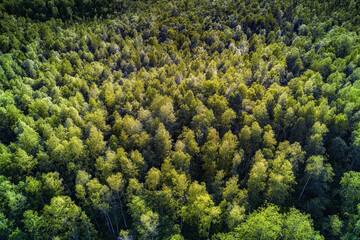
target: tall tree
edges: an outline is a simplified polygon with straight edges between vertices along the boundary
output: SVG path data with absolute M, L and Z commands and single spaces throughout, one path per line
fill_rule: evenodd
M 215 206 L 213 201 L 212 201 L 211 197 L 207 192 L 204 184 L 201 185 L 195 182 L 190 185 L 189 190 L 189 194 L 187 198 L 187 203 L 182 209 L 182 215 L 185 221 L 190 223 L 197 224 L 198 228 L 198 232 L 199 236 L 205 236 L 209 237 L 211 224 L 212 223 L 216 222 L 221 212 L 219 208 Z

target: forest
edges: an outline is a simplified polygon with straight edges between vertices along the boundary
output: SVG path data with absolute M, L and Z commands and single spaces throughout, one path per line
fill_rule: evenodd
M 0 239 L 9 240 L 41 239 L 58 240 L 106 239 L 123 240 L 196 240 L 200 239 L 223 240 L 245 239 L 360 240 L 360 0 L 146 0 L 142 1 L 120 0 L 1 0 L 0 5 Z

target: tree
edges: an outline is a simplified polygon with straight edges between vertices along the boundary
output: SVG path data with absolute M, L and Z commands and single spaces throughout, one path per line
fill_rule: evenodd
M 98 210 L 99 211 L 104 215 L 108 228 L 109 232 L 115 235 L 115 231 L 112 223 L 111 218 L 109 215 L 111 206 L 110 203 L 111 197 L 110 193 L 110 189 L 106 185 L 102 185 L 96 178 L 92 178 L 86 185 L 88 189 L 88 194 L 89 200 L 93 208 Z
M 214 129 L 210 129 L 209 134 L 208 134 L 206 143 L 203 145 L 201 150 L 202 152 L 203 168 L 205 172 L 208 179 L 207 179 L 209 183 L 213 181 L 212 180 L 216 173 L 217 167 L 216 163 L 218 162 L 216 160 L 218 156 L 218 150 L 220 142 L 220 139 L 216 130 Z
M 138 196 L 135 196 L 129 204 L 130 212 L 132 217 L 134 221 L 134 226 L 136 230 L 142 239 L 152 239 L 158 234 L 158 230 L 157 230 L 159 218 L 158 214 L 149 209 L 144 199 Z
M 43 174 L 42 177 L 42 183 L 44 194 L 44 195 L 49 197 L 50 200 L 53 197 L 61 195 L 64 193 L 64 189 L 62 185 L 63 183 L 63 179 L 60 178 L 59 173 L 55 172 L 49 172 L 51 173 Z
M 234 203 L 231 207 L 231 211 L 229 208 L 229 214 L 226 221 L 227 221 L 228 226 L 231 231 L 233 230 L 242 223 L 245 218 L 245 212 L 246 210 L 244 206 L 239 206 L 238 204 Z
M 209 237 L 211 224 L 212 223 L 216 222 L 220 214 L 220 209 L 214 205 L 210 195 L 206 192 L 205 185 L 201 185 L 195 182 L 190 185 L 189 190 L 189 194 L 187 200 L 188 200 L 186 205 L 182 207 L 182 215 L 185 221 L 197 224 L 198 228 L 198 232 L 200 236 L 205 236 Z
M 323 155 L 325 151 L 325 149 L 323 145 L 324 140 L 324 136 L 328 131 L 328 130 L 325 124 L 321 124 L 320 122 L 315 122 L 311 130 L 311 135 L 308 140 L 307 146 L 306 147 L 306 151 L 309 156 L 314 155 Z
M 265 125 L 269 124 L 269 117 L 265 102 L 261 102 L 261 103 L 255 106 L 253 110 L 253 114 L 256 120 L 259 124 L 262 127 L 267 126 Z
M 158 128 L 154 137 L 154 144 L 155 152 L 157 153 L 158 159 L 159 162 L 157 164 L 170 155 L 170 152 L 172 148 L 172 141 L 171 136 L 165 128 L 165 126 L 161 123 L 160 123 Z
M 29 105 L 29 113 L 32 114 L 37 115 L 40 117 L 44 118 L 48 117 L 49 105 L 50 105 L 49 102 L 43 99 L 41 99 L 37 98 L 36 100 Z
M 87 152 L 82 140 L 78 137 L 74 136 L 70 138 L 65 147 L 65 158 L 66 158 L 68 162 L 75 162 L 83 161 L 83 159 L 87 157 Z
M 13 161 L 12 165 L 13 169 L 17 169 L 18 173 L 30 173 L 34 168 L 37 164 L 37 159 L 35 159 L 32 155 L 28 155 L 26 151 L 20 148 L 19 147 L 13 155 Z
M 238 176 L 234 176 L 227 181 L 222 193 L 223 199 L 225 199 L 227 202 L 237 204 L 242 206 L 246 204 L 247 193 L 246 190 L 240 190 L 238 182 L 239 181 L 239 177 Z
M 190 155 L 179 150 L 174 152 L 171 158 L 171 161 L 174 165 L 176 169 L 185 173 L 188 174 L 190 173 L 190 163 L 191 157 Z
M 229 108 L 228 109 L 224 111 L 224 112 L 221 116 L 221 120 L 220 125 L 224 132 L 230 131 L 233 124 L 236 117 L 236 113 L 233 109 Z
M 247 125 L 242 128 L 239 135 L 239 139 L 240 147 L 242 147 L 249 158 L 253 153 L 255 150 L 259 149 L 262 139 L 263 130 L 262 129 L 257 122 L 253 122 L 251 126 L 252 127 L 247 126 Z
M 191 156 L 190 163 L 190 170 L 191 174 L 197 176 L 198 172 L 199 159 L 199 155 L 200 149 L 197 142 L 196 141 L 196 137 L 194 131 L 186 127 L 184 127 L 182 132 L 178 138 L 178 140 L 175 145 L 175 151 L 180 150 L 187 154 Z
M 253 165 L 249 174 L 249 178 L 247 183 L 248 189 L 249 200 L 250 206 L 254 209 L 261 203 L 263 198 L 262 196 L 265 189 L 267 183 L 268 173 L 268 164 L 260 150 L 255 154 L 254 161 L 254 165 Z
M 298 49 L 296 48 L 292 48 L 291 51 L 286 54 L 286 60 L 287 66 L 289 70 L 289 71 L 293 72 L 294 75 L 298 74 L 300 70 L 302 70 L 303 67 L 302 64 L 300 57 L 300 53 Z
M 84 115 L 84 120 L 89 123 L 91 123 L 98 129 L 103 132 L 105 132 L 109 130 L 109 126 L 106 125 L 106 118 L 107 112 L 99 109 L 97 109 L 93 112 L 87 112 L 85 116 Z
M 359 201 L 360 195 L 359 196 L 360 177 L 360 173 L 351 171 L 347 173 L 345 173 L 340 182 L 341 188 L 341 193 L 343 201 L 342 207 L 343 207 L 344 212 L 348 213 L 349 214 L 353 214 L 357 212 L 357 205 Z
M 324 163 L 324 159 L 325 160 L 323 156 L 311 156 L 307 161 L 305 172 L 306 173 L 305 178 L 307 175 L 306 181 L 303 188 L 298 200 L 300 200 L 305 190 L 309 183 L 310 183 L 309 187 L 310 187 L 312 193 L 318 195 L 320 195 L 324 193 L 328 188 L 328 183 L 332 182 L 332 178 L 334 174 L 331 165 L 328 163 Z
M 116 192 L 116 195 L 119 201 L 121 212 L 123 219 L 125 227 L 126 229 L 127 227 L 127 223 L 123 208 L 122 198 L 124 193 L 125 187 L 125 181 L 123 178 L 122 174 L 119 172 L 110 176 L 106 179 L 108 184 L 111 189 L 112 190 Z
M 122 162 L 120 160 L 119 162 L 118 154 L 117 154 L 113 151 L 109 149 L 105 152 L 105 156 L 103 157 L 101 156 L 96 159 L 96 161 L 95 166 L 97 170 L 101 172 L 102 177 L 105 179 L 111 175 L 117 168 L 118 170 L 118 165 L 121 165 Z M 124 173 L 127 173 L 125 172 L 127 171 L 123 170 Z
M 159 169 L 152 167 L 148 172 L 146 179 L 146 184 L 149 190 L 153 191 L 158 189 L 160 185 L 161 173 Z
M 135 150 L 130 153 L 130 158 L 134 165 L 135 165 L 135 169 L 138 171 L 139 177 L 144 177 L 144 175 L 146 172 L 148 165 L 147 167 L 147 163 L 142 155 L 138 150 Z
M 343 223 L 343 222 L 339 217 L 338 215 L 330 215 L 329 218 L 329 227 L 328 231 L 330 232 L 330 237 L 331 235 L 333 239 L 336 239 L 340 237 L 342 233 L 342 229 L 344 224 Z
M 245 222 L 239 226 L 236 230 L 236 237 L 243 239 L 277 239 L 281 237 L 282 225 L 282 215 L 277 211 L 279 211 L 278 207 L 270 206 L 266 208 L 261 208 L 257 211 L 251 214 L 247 217 Z
M 236 149 L 237 149 L 238 143 L 237 137 L 230 131 L 223 136 L 221 143 L 219 147 L 219 157 L 217 163 L 218 168 L 222 169 L 228 173 L 228 174 L 232 172 L 232 168 L 233 158 L 234 158 Z
M 289 212 L 286 214 L 284 214 L 284 224 L 283 233 L 285 237 L 284 239 L 324 239 L 319 233 L 313 229 L 313 222 L 310 217 L 310 215 L 304 214 L 302 213 L 298 210 L 294 208 L 291 208 Z
M 281 214 L 278 207 L 270 204 L 268 207 L 259 209 L 259 210 L 254 212 L 247 217 L 245 222 L 238 227 L 235 231 L 236 238 L 245 239 L 315 239 L 324 239 L 318 232 L 313 229 L 312 221 L 308 215 L 303 214 L 298 210 L 293 208 L 287 213 Z
M 89 151 L 91 157 L 95 159 L 103 153 L 105 149 L 106 143 L 104 140 L 102 132 L 95 127 L 96 126 L 91 126 L 88 138 L 86 139 L 86 143 L 88 147 Z
M 297 142 L 293 142 L 295 143 L 291 144 L 287 141 L 279 143 L 276 153 L 276 156 L 280 156 L 287 160 L 291 163 L 294 174 L 301 174 L 300 170 L 304 163 L 305 159 L 305 151 L 303 151 L 301 145 Z
M 157 236 L 158 227 L 159 215 L 151 210 L 148 211 L 140 216 L 140 224 L 141 224 L 138 229 L 139 233 L 143 236 L 144 239 L 152 239 Z
M 209 98 L 207 103 L 214 112 L 215 116 L 217 116 L 221 117 L 224 112 L 225 112 L 228 107 L 228 103 L 225 97 L 217 94 L 215 94 Z
M 126 191 L 126 199 L 128 203 L 132 201 L 132 200 L 135 196 L 139 196 L 143 194 L 144 192 L 144 188 L 143 183 L 139 182 L 136 178 L 130 178 L 128 181 L 128 185 Z
M 296 183 L 294 174 L 291 163 L 281 155 L 275 158 L 270 166 L 269 173 L 269 180 L 267 194 L 269 201 L 277 204 L 281 204 L 285 202 L 285 201 L 293 190 L 291 186 Z
M 22 133 L 19 135 L 19 139 L 18 137 L 20 147 L 24 149 L 28 154 L 35 154 L 35 153 L 39 147 L 40 139 L 40 137 L 38 133 L 33 129 L 29 126 L 25 125 L 25 126 Z
M 46 223 L 44 217 L 41 215 L 39 216 L 38 212 L 32 210 L 29 210 L 25 211 L 23 215 L 24 215 L 23 223 L 24 223 L 26 231 L 29 233 L 30 237 L 37 240 L 37 239 L 41 239 L 44 237 L 43 234 L 44 230 L 45 232 Z
M 126 178 L 135 177 L 139 177 L 140 173 L 144 173 L 147 166 L 145 161 L 141 154 L 141 153 L 136 150 L 132 152 L 130 153 L 132 154 L 127 154 L 123 148 L 118 148 L 116 154 L 116 160 L 115 158 L 116 163 L 111 163 L 114 164 L 119 165 Z
M 50 205 L 45 205 L 42 217 L 46 223 L 43 235 L 41 236 L 48 238 L 58 237 L 67 239 L 72 238 L 75 240 L 87 238 L 91 237 L 94 233 L 93 227 L 85 213 L 67 196 L 58 196 L 51 199 Z M 32 215 L 36 218 L 36 212 L 35 215 L 28 211 L 28 221 L 30 221 L 29 217 Z M 41 222 L 41 219 L 36 220 Z
M 200 150 L 196 141 L 196 137 L 194 131 L 186 127 L 184 127 L 182 132 L 179 137 L 180 141 L 184 144 L 184 149 L 181 149 L 185 152 L 191 156 L 196 158 Z
M 210 110 L 203 105 L 199 105 L 196 109 L 196 114 L 192 119 L 191 125 L 193 128 L 198 142 L 203 139 L 204 136 L 206 136 L 208 130 L 213 124 L 215 120 L 215 117 L 213 112 L 210 108 Z
M 270 125 L 268 125 L 264 127 L 263 143 L 263 147 L 262 151 L 267 159 L 271 158 L 273 157 L 273 153 L 275 149 L 275 147 L 277 143 L 274 132 Z
M 159 95 L 156 95 L 154 99 L 152 101 L 150 108 L 155 117 L 158 117 L 159 119 L 164 125 L 169 126 L 173 123 L 174 123 L 176 119 L 172 102 L 172 99 L 168 97 Z

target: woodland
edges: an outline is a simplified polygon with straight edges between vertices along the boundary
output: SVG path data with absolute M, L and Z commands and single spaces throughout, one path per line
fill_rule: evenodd
M 0 239 L 9 240 L 37 239 L 64 240 L 100 239 L 131 240 L 139 239 L 190 240 L 204 239 L 219 240 L 247 239 L 350 240 L 360 239 L 360 0 L 153 0 L 141 1 L 119 0 L 1 0 L 0 5 Z

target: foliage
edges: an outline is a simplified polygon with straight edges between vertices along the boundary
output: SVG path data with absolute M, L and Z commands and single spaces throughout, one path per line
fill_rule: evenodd
M 7 239 L 261 239 L 354 239 L 360 236 L 359 174 L 360 144 L 360 73 L 359 2 L 351 0 L 337 1 L 277 0 L 213 1 L 185 0 L 173 1 L 155 0 L 139 1 L 117 0 L 2 0 L 0 4 L 0 239 Z

